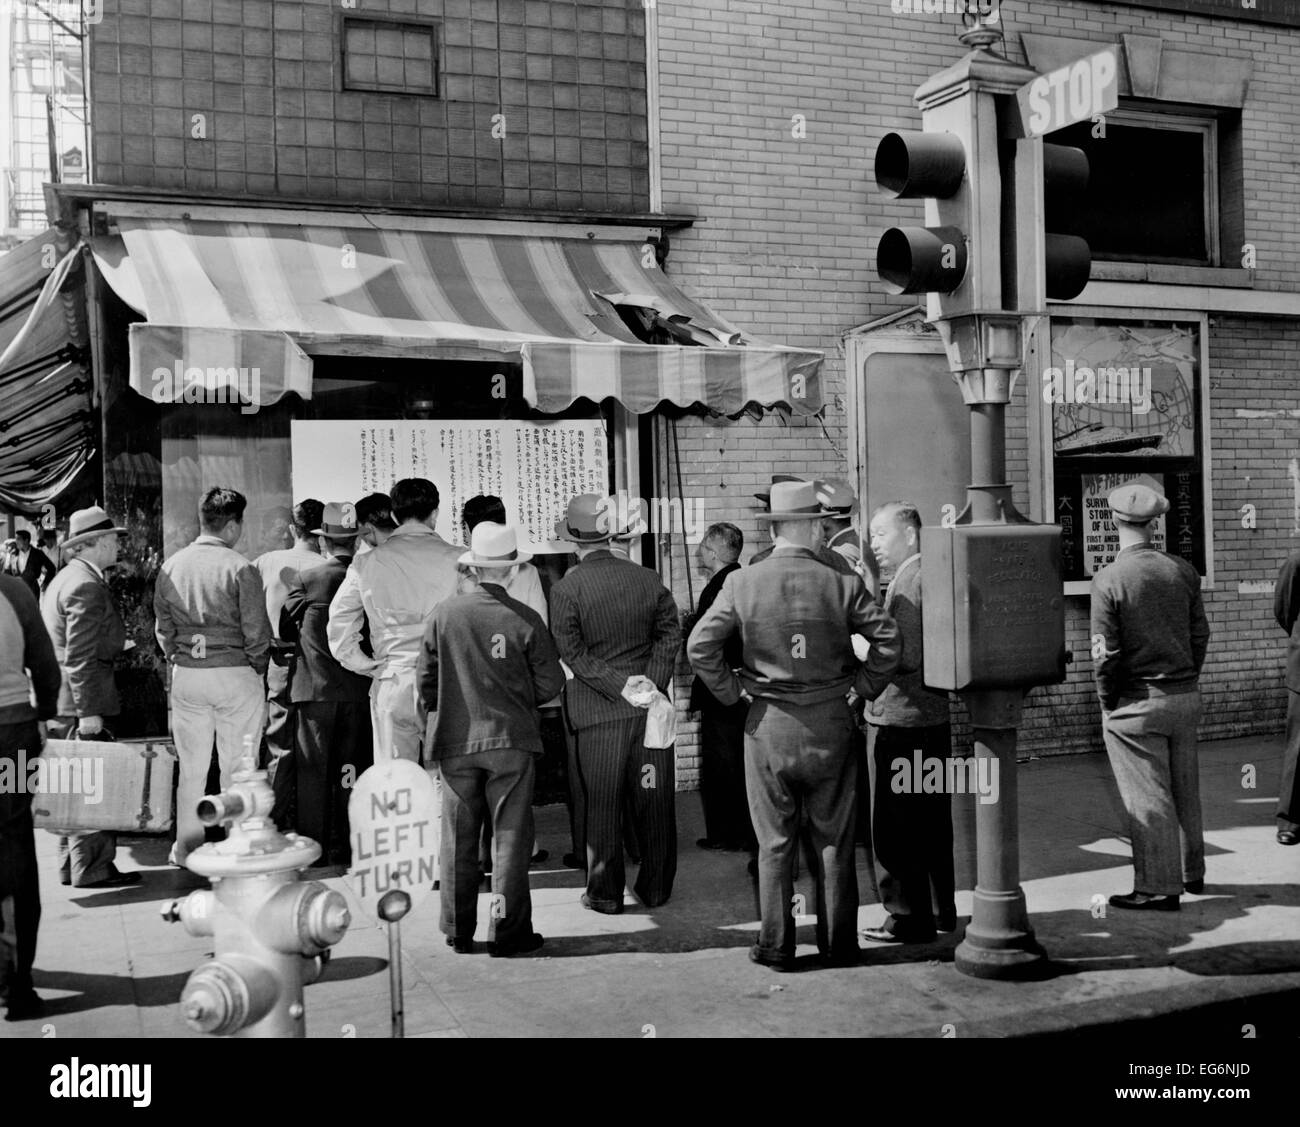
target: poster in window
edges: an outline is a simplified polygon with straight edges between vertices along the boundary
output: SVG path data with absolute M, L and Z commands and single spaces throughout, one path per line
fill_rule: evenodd
M 1052 419 L 1055 518 L 1062 530 L 1064 578 L 1068 581 L 1088 580 L 1113 559 L 1118 542 L 1106 502 L 1107 493 L 1125 483 L 1140 482 L 1169 498 L 1171 509 L 1156 524 L 1156 546 L 1190 561 L 1204 575 L 1205 571 L 1200 402 L 1200 323 L 1053 318 L 1051 329 L 1051 365 L 1043 372 L 1043 395 Z

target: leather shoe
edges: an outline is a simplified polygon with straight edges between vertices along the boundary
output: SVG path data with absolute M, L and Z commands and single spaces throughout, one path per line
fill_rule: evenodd
M 718 852 L 727 851 L 731 848 L 728 844 L 718 840 L 702 837 L 696 841 L 697 847 L 712 852 Z
M 822 966 L 829 968 L 836 968 L 855 967 L 861 964 L 861 955 L 860 950 L 856 949 L 838 953 L 826 952 L 819 953 L 819 961 Z
M 585 871 L 587 867 L 584 859 L 580 860 L 577 854 L 571 852 L 563 855 L 562 862 L 566 868 Z
M 1128 894 L 1117 894 L 1109 897 L 1109 903 L 1113 906 L 1124 909 L 1163 911 L 1180 911 L 1179 895 L 1158 896 L 1134 890 Z
M 446 936 L 445 939 L 447 946 L 452 948 L 457 954 L 468 954 L 473 952 L 473 942 L 472 938 L 466 938 Z
M 1277 842 L 1286 846 L 1290 846 L 1300 844 L 1300 831 L 1283 829 L 1278 831 L 1276 837 Z
M 45 1012 L 45 1003 L 36 992 L 32 991 L 17 998 L 8 999 L 5 1020 L 9 1022 L 16 1022 L 26 1020 L 40 1016 Z
M 1202 895 L 1204 892 L 1204 878 L 1191 881 L 1185 882 L 1184 887 L 1185 892 L 1194 895 Z
M 131 886 L 140 882 L 141 874 L 137 871 L 123 873 L 119 872 L 113 876 L 98 881 L 85 884 L 76 887 L 87 889 L 116 888 Z
M 540 949 L 544 943 L 544 937 L 539 933 L 533 931 L 530 935 L 515 943 L 505 944 L 489 942 L 487 946 L 489 957 L 510 957 L 516 955 L 529 953 Z
M 614 915 L 623 913 L 625 907 L 620 903 L 616 907 L 610 906 L 602 906 L 594 903 L 586 893 L 583 893 L 581 897 L 581 903 L 584 908 L 603 914 L 607 914 Z
M 532 855 L 530 863 L 537 864 L 545 862 L 549 857 L 549 851 L 545 849 L 540 849 Z
M 760 965 L 765 966 L 780 972 L 788 972 L 794 969 L 794 955 L 772 955 L 765 952 L 758 946 L 752 946 L 749 955 L 750 961 Z
M 944 914 L 936 917 L 936 931 L 946 933 L 954 932 L 957 928 L 958 924 L 958 916 L 954 913 L 950 915 Z

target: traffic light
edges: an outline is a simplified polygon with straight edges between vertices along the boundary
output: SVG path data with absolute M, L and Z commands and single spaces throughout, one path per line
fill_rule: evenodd
M 966 228 L 969 224 L 969 194 L 964 188 L 967 155 L 960 139 L 952 133 L 892 132 L 883 137 L 876 151 L 875 173 L 878 186 L 897 199 L 927 198 L 927 219 L 936 216 L 936 226 L 892 228 L 883 233 L 877 251 L 877 270 L 891 294 L 954 293 L 966 276 L 969 255 Z
M 1046 298 L 1056 300 L 1068 300 L 1078 296 L 1089 283 L 1091 263 L 1090 247 L 1084 239 L 1074 234 L 1056 233 L 1074 226 L 1074 216 L 1078 214 L 1077 203 L 1087 188 L 1090 170 L 1087 155 L 1079 148 L 1043 143 L 1044 230 L 1043 234 Z

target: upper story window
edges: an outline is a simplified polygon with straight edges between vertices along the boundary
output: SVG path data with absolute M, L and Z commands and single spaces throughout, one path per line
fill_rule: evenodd
M 430 96 L 439 96 L 437 25 L 384 19 L 343 17 L 343 84 L 345 89 Z
M 1088 156 L 1091 174 L 1085 198 L 1069 203 L 1069 214 L 1048 213 L 1047 230 L 1081 235 L 1090 245 L 1094 259 L 1199 266 L 1219 266 L 1218 121 L 1212 116 L 1174 115 L 1123 109 L 1105 116 L 1104 128 L 1089 121 L 1059 131 L 1050 138 L 1051 143 L 1080 147 Z

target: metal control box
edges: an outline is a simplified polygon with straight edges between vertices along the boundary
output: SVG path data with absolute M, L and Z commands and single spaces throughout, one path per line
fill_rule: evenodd
M 922 589 L 925 683 L 933 688 L 959 691 L 1021 687 L 1062 682 L 1065 678 L 1065 630 L 1061 564 L 1061 534 L 1059 526 L 1027 523 L 1008 525 L 959 525 L 949 528 L 925 527 L 922 531 Z

